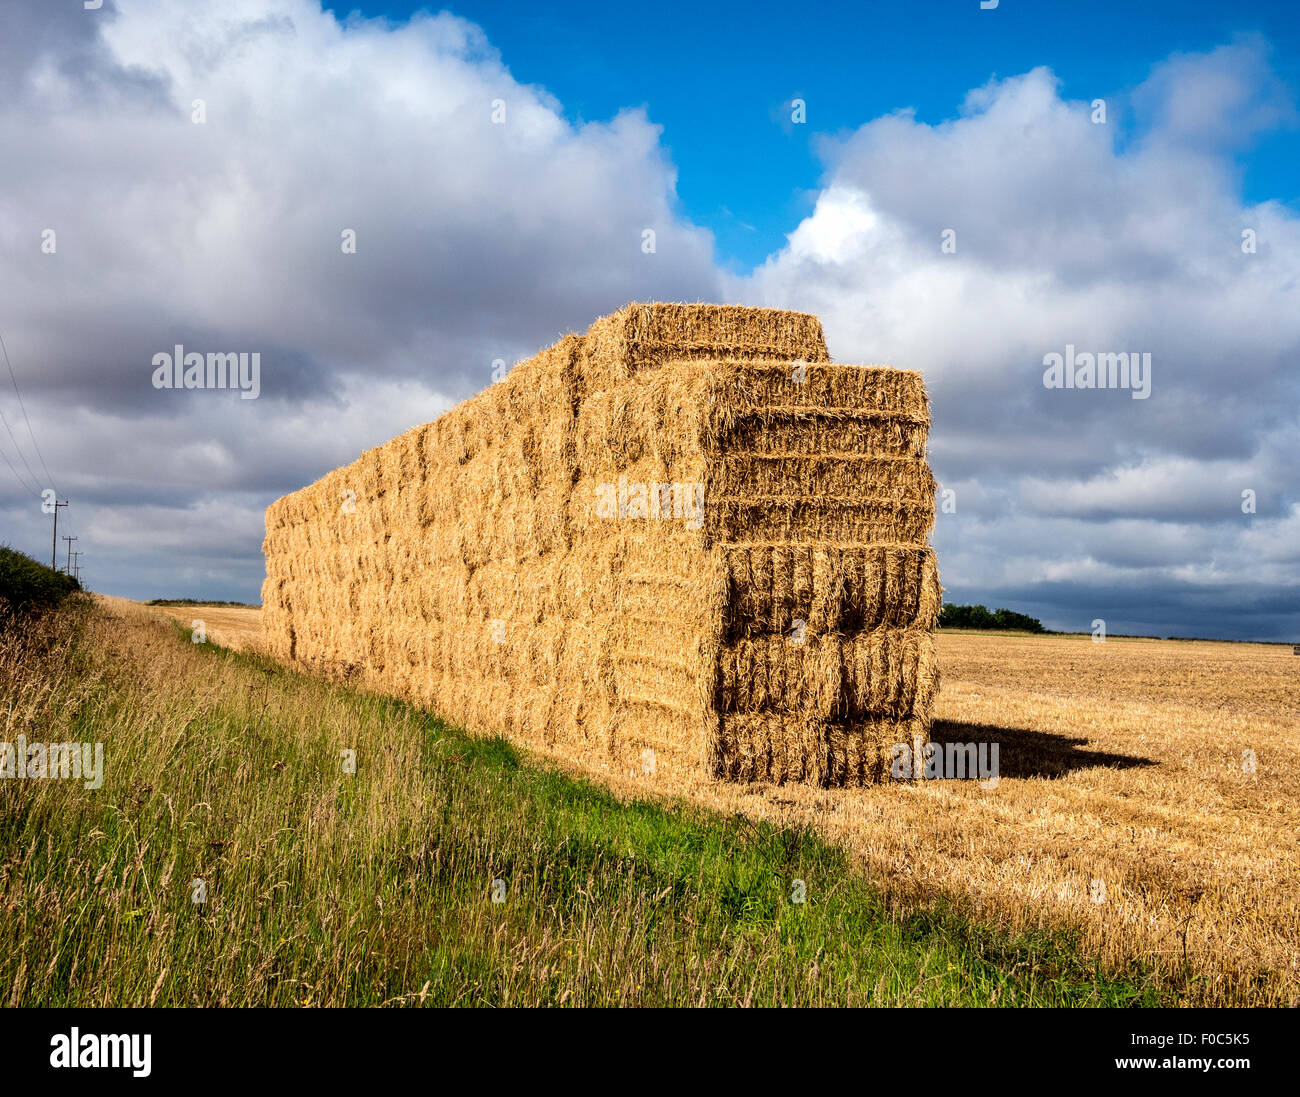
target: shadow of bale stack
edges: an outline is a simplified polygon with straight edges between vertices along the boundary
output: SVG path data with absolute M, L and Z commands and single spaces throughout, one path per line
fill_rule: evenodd
M 816 317 L 764 308 L 653 304 L 629 306 L 524 362 L 475 398 L 272 504 L 267 513 L 264 631 L 271 650 L 285 661 L 415 700 L 476 732 L 506 734 L 523 744 L 622 770 L 666 767 L 729 780 L 855 785 L 884 779 L 893 744 L 926 741 L 937 680 L 932 634 L 941 598 L 937 569 L 927 538 L 934 519 L 934 483 L 925 459 L 929 404 L 918 373 L 830 363 Z

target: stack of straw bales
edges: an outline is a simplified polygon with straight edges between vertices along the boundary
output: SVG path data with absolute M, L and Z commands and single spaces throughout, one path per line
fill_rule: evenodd
M 519 365 L 487 391 L 275 503 L 267 511 L 264 632 L 279 658 L 411 698 L 476 732 L 503 732 L 526 745 L 626 769 L 681 768 L 731 780 L 860 785 L 885 778 L 893 746 L 926 741 L 937 677 L 932 636 L 941 596 L 934 554 L 926 542 L 934 517 L 934 483 L 925 459 L 929 404 L 918 373 L 831 363 L 815 316 L 734 306 L 631 305 Z

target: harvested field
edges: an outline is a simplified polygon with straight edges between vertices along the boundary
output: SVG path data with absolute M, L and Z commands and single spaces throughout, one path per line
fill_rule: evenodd
M 937 891 L 967 896 L 979 913 L 1020 927 L 1050 922 L 1078 927 L 1084 945 L 1115 965 L 1135 956 L 1203 980 L 1204 1002 L 1300 1003 L 1300 661 L 1281 645 L 1115 639 L 1095 644 L 1089 636 L 1033 636 L 939 631 L 936 640 L 945 675 L 931 735 L 935 743 L 999 742 L 1001 779 L 993 790 L 971 780 L 941 780 L 863 790 L 693 788 L 691 796 L 719 808 L 791 824 L 808 822 L 852 849 L 869 875 L 923 895 Z M 1247 751 L 1254 752 L 1255 773 L 1246 772 Z M 645 780 L 620 781 L 628 792 Z
M 934 481 L 924 456 L 929 407 L 920 375 L 890 368 L 831 364 L 816 317 L 764 308 L 633 304 L 521 364 L 487 391 L 267 509 L 265 643 L 278 659 L 419 702 L 480 734 L 503 732 L 522 744 L 626 767 L 660 768 L 737 781 L 796 781 L 830 787 L 883 780 L 895 743 L 925 743 L 938 676 L 931 635 L 940 601 L 939 573 L 927 539 L 934 517 Z
M 921 897 L 943 894 L 965 899 L 982 919 L 1020 928 L 1061 924 L 1078 930 L 1081 945 L 1115 967 L 1134 957 L 1197 980 L 1197 1002 L 1291 1004 L 1300 1001 L 1300 663 L 1285 646 L 1125 639 L 938 631 L 935 644 L 946 673 L 935 706 L 934 742 L 999 742 L 1001 775 L 996 789 L 982 789 L 977 781 L 941 780 L 832 791 L 799 786 L 724 784 L 665 769 L 617 768 L 598 755 L 580 759 L 558 750 L 542 751 L 572 772 L 597 777 L 624 797 L 684 798 L 720 811 L 789 826 L 810 825 L 849 851 L 860 871 L 895 890 Z M 1244 750 L 1258 759 L 1254 775 L 1243 771 Z
M 237 607 L 197 604 L 180 606 L 158 606 L 158 610 L 188 629 L 193 628 L 196 620 L 203 621 L 209 642 L 238 651 L 262 650 L 261 610 L 253 607 Z M 107 605 L 120 604 L 126 600 L 95 596 Z

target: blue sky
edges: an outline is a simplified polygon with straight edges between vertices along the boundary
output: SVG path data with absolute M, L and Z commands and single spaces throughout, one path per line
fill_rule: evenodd
M 1206 0 L 1099 1 L 1082 4 L 1003 0 L 996 10 L 980 10 L 977 0 L 941 0 L 929 3 L 887 2 L 715 5 L 669 2 L 646 7 L 599 3 L 544 5 L 469 1 L 446 8 L 482 27 L 517 81 L 544 86 L 573 121 L 606 120 L 624 108 L 644 105 L 679 171 L 677 190 L 684 215 L 715 233 L 720 261 L 747 270 L 778 249 L 808 210 L 824 168 L 815 151 L 819 135 L 849 131 L 876 117 L 910 107 L 920 121 L 933 124 L 955 116 L 966 93 L 995 77 L 1009 77 L 1046 64 L 1062 82 L 1061 96 L 1075 101 L 1118 96 L 1145 79 L 1153 62 L 1176 52 L 1203 52 L 1244 33 L 1260 33 L 1273 47 L 1273 69 L 1293 87 L 1300 86 L 1300 12 L 1291 0 L 1228 4 Z M 1300 134 L 1274 134 L 1241 154 L 1243 196 L 1249 203 L 1269 199 L 1300 203 Z M 350 13 L 401 20 L 415 11 L 445 9 L 407 3 L 327 4 L 342 20 Z M 796 96 L 807 101 L 806 125 L 782 125 Z

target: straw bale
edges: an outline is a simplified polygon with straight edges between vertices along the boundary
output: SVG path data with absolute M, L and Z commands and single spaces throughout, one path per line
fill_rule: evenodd
M 638 371 L 653 368 L 670 359 L 709 358 L 721 355 L 737 359 L 773 359 L 817 362 L 829 360 L 819 320 L 811 315 L 786 311 L 732 306 L 649 303 L 630 305 L 593 323 L 583 341 L 580 370 L 582 393 L 614 389 Z
M 478 732 L 504 732 L 522 743 L 611 767 L 687 768 L 726 780 L 862 784 L 884 779 L 893 744 L 925 739 L 938 678 L 931 636 L 941 598 L 937 566 L 926 540 L 933 521 L 935 485 L 924 456 L 930 412 L 920 375 L 892 368 L 830 364 L 815 316 L 730 306 L 650 304 L 629 306 L 521 363 L 480 395 L 271 505 L 267 512 L 264 626 L 270 650 L 281 659 L 416 700 Z

